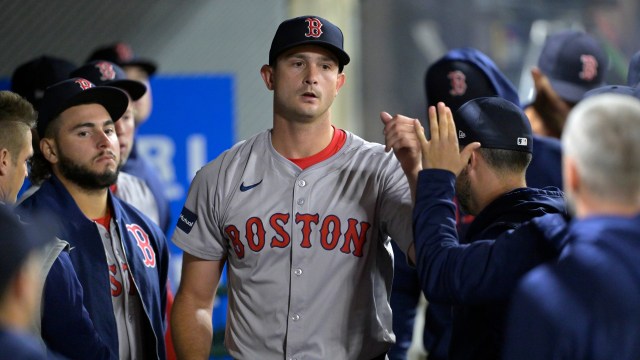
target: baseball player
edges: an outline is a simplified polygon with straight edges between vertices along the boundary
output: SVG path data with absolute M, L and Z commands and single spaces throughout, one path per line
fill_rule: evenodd
M 70 256 L 84 291 L 84 304 L 101 338 L 120 359 L 165 359 L 164 318 L 168 255 L 166 240 L 160 229 L 136 209 L 113 196 L 108 188 L 115 183 L 118 174 L 119 154 L 114 121 L 118 121 L 127 108 L 129 100 L 125 92 L 113 87 L 97 87 L 84 78 L 73 78 L 50 86 L 45 92 L 39 112 L 37 129 L 40 137 L 40 152 L 34 156 L 33 167 L 43 167 L 38 173 L 49 175 L 46 179 L 32 179 L 37 183 L 42 183 L 40 189 L 19 205 L 19 213 L 27 217 L 36 212 L 47 212 L 58 221 L 60 227 L 57 236 L 68 241 L 73 249 Z M 61 333 L 60 338 L 66 338 L 67 334 Z
M 383 359 L 394 339 L 389 301 L 393 264 L 389 235 L 407 252 L 412 246 L 410 211 L 412 204 L 409 186 L 398 160 L 381 145 L 367 142 L 353 134 L 332 125 L 331 104 L 346 80 L 342 69 L 351 60 L 343 48 L 343 33 L 333 23 L 316 16 L 303 16 L 284 21 L 278 27 L 269 51 L 269 64 L 261 66 L 261 74 L 266 86 L 274 95 L 273 128 L 237 144 L 200 170 L 193 181 L 173 238 L 174 243 L 184 250 L 182 278 L 173 308 L 172 331 L 179 358 L 204 358 L 208 356 L 212 338 L 212 309 L 215 292 L 224 264 L 228 270 L 229 301 L 225 346 L 234 359 Z
M 549 35 L 545 40 L 538 62 L 538 66 L 531 70 L 536 95 L 532 102 L 524 107 L 525 112 L 531 123 L 534 133 L 547 136 L 559 138 L 569 112 L 582 98 L 585 92 L 604 85 L 606 70 L 608 66 L 608 58 L 601 44 L 592 36 L 582 31 L 567 30 Z
M 36 302 L 32 332 L 40 337 L 47 347 L 52 351 L 71 359 L 111 359 L 110 351 L 97 334 L 93 324 L 83 304 L 83 291 L 69 257 L 69 243 L 59 239 L 53 239 L 43 248 L 39 263 L 43 275 L 42 298 Z M 13 205 L 16 200 L 16 195 L 21 187 L 27 172 L 28 163 L 33 154 L 31 135 L 31 128 L 35 127 L 37 115 L 33 107 L 27 100 L 12 92 L 0 90 L 0 203 Z M 70 335 L 60 342 L 60 332 Z
M 606 359 L 627 360 L 640 359 L 640 264 L 637 260 L 640 256 L 640 154 L 640 101 L 628 95 L 616 94 L 602 94 L 588 97 L 576 106 L 570 114 L 562 138 L 564 150 L 563 163 L 565 190 L 575 212 L 575 218 L 569 226 L 569 241 L 558 262 L 543 265 L 530 272 L 522 281 L 512 300 L 503 359 Z
M 553 232 L 565 224 L 563 192 L 549 188 L 543 190 L 526 187 L 525 174 L 532 150 L 530 124 L 521 109 L 509 101 L 498 97 L 485 97 L 472 100 L 461 106 L 454 117 L 443 103 L 429 109 L 430 141 L 426 140 L 419 121 L 413 120 L 419 136 L 423 170 L 418 174 L 414 218 L 414 236 L 416 251 L 416 265 L 423 290 L 428 301 L 453 306 L 453 318 L 449 359 L 495 359 L 500 357 L 506 304 L 520 277 L 533 267 L 556 256 L 563 240 L 561 231 L 555 236 L 539 240 L 541 233 Z M 462 241 L 457 238 L 454 195 L 466 213 L 476 216 Z M 398 132 L 388 132 L 386 137 L 394 139 Z
M 141 82 L 147 89 L 141 97 L 133 100 L 135 130 L 147 121 L 151 113 L 153 104 L 152 89 L 150 83 L 150 78 L 157 70 L 157 66 L 153 61 L 135 56 L 130 46 L 125 43 L 119 42 L 95 49 L 90 55 L 87 61 L 88 63 L 101 60 L 110 62 L 117 65 L 123 69 L 127 78 L 134 81 Z M 168 235 L 171 219 L 169 200 L 165 194 L 165 187 L 157 171 L 148 160 L 139 154 L 138 149 L 135 145 L 135 133 L 129 154 L 121 169 L 123 172 L 143 179 L 153 194 L 158 211 L 159 223 L 162 230 Z
M 142 97 L 147 91 L 146 86 L 141 82 L 127 79 L 126 75 L 122 69 L 117 65 L 107 61 L 98 60 L 83 65 L 70 73 L 70 77 L 83 77 L 98 86 L 112 86 L 124 90 L 129 97 L 129 105 L 122 117 L 115 125 L 120 147 L 120 165 L 125 164 L 131 152 L 133 146 L 134 126 L 135 128 L 133 103 Z M 159 210 L 153 194 L 145 182 L 139 177 L 120 171 L 117 182 L 111 189 L 116 196 L 132 205 L 146 215 L 155 223 L 159 225 Z

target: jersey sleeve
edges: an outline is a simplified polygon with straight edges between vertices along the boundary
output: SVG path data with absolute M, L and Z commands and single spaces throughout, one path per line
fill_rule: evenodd
M 380 218 L 383 231 L 394 240 L 399 247 L 406 255 L 413 241 L 412 220 L 412 200 L 408 181 L 398 162 L 393 153 L 388 153 L 388 164 L 386 170 L 383 193 L 378 211 L 381 215 Z
M 228 250 L 223 232 L 220 225 L 220 216 L 222 203 L 220 191 L 221 187 L 221 167 L 224 155 L 202 168 L 196 175 L 191 184 L 186 201 L 178 220 L 176 228 L 171 240 L 180 248 L 186 252 L 196 257 L 208 260 L 220 260 L 224 258 Z

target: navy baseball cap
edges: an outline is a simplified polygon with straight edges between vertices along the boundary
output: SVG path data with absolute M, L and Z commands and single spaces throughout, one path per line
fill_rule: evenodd
M 104 60 L 109 61 L 122 67 L 129 66 L 139 66 L 150 76 L 154 74 L 157 70 L 157 64 L 153 61 L 148 59 L 136 57 L 128 44 L 122 42 L 118 42 L 97 49 L 91 54 L 87 60 L 88 63 L 95 60 Z
M 486 74 L 475 65 L 466 61 L 441 59 L 428 68 L 425 77 L 425 89 L 427 97 L 427 106 L 434 106 L 439 102 L 444 102 L 452 111 L 456 111 L 461 106 L 468 101 L 475 98 L 498 95 Z
M 278 28 L 273 39 L 269 53 L 269 64 L 273 66 L 277 57 L 285 51 L 297 46 L 310 44 L 324 47 L 333 52 L 338 59 L 340 71 L 350 62 L 350 58 L 343 48 L 343 33 L 338 27 L 327 20 L 317 16 L 309 15 L 287 20 L 281 23 Z
M 564 31 L 547 36 L 538 61 L 538 66 L 542 73 L 548 77 L 552 87 L 560 98 L 573 103 L 577 103 L 587 91 L 604 85 L 604 78 L 608 64 L 608 58 L 598 41 L 590 35 L 580 31 Z
M 616 85 L 607 85 L 605 86 L 599 87 L 591 90 L 585 93 L 583 99 L 593 96 L 601 94 L 613 93 L 614 94 L 629 95 L 640 99 L 640 88 L 630 87 L 632 86 Z
M 480 142 L 482 148 L 491 148 L 527 152 L 532 154 L 533 148 L 532 139 L 533 135 L 530 123 L 523 111 L 516 105 L 505 99 L 498 97 L 481 97 L 469 101 L 459 108 L 454 117 L 459 143 L 461 147 L 473 142 Z
M 640 84 L 640 51 L 637 51 L 632 57 L 630 61 L 628 72 L 627 85 L 634 87 L 638 87 Z
M 118 88 L 107 86 L 96 86 L 88 80 L 83 78 L 72 78 L 53 85 L 47 88 L 44 95 L 38 117 L 38 121 L 37 128 L 40 138 L 43 138 L 49 124 L 62 112 L 71 107 L 84 104 L 90 104 L 94 103 L 102 105 L 107 111 L 113 121 L 118 121 L 125 112 L 129 103 L 129 99 L 126 93 L 122 90 Z
M 134 101 L 139 99 L 144 95 L 147 90 L 146 86 L 141 82 L 128 79 L 123 69 L 114 63 L 104 60 L 97 60 L 86 64 L 71 72 L 70 76 L 84 78 L 88 80 L 97 86 L 111 86 L 125 90 Z
M 6 205 L 0 203 L 0 246 L 2 250 L 0 253 L 0 293 L 3 293 L 11 279 L 21 267 L 29 255 L 34 251 L 41 248 L 54 239 L 56 232 L 54 224 L 50 221 L 43 221 L 47 218 L 40 216 L 35 217 L 33 222 L 28 226 L 21 222 L 17 215 Z
M 47 55 L 43 55 L 20 65 L 15 70 L 12 75 L 11 82 L 11 90 L 25 98 L 38 110 L 42 98 L 47 87 L 61 81 L 69 78 L 69 73 L 76 68 L 76 65 L 65 59 L 60 58 Z

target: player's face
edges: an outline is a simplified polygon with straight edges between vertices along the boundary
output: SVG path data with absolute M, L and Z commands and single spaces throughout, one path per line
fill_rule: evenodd
M 130 100 L 128 110 L 124 114 L 115 124 L 116 133 L 118 138 L 120 151 L 120 158 L 121 164 L 126 163 L 131 151 L 133 144 L 134 133 L 135 125 L 134 117 L 133 102 Z
M 280 55 L 275 66 L 271 73 L 272 87 L 274 94 L 274 110 L 277 116 L 282 116 L 285 120 L 294 121 L 312 122 L 319 118 L 325 118 L 329 116 L 329 110 L 345 79 L 344 74 L 339 73 L 338 61 L 331 51 L 319 46 L 308 45 L 296 47 Z
M 119 144 L 114 124 L 105 108 L 97 104 L 89 104 L 71 107 L 63 112 L 57 121 L 60 121 L 60 127 L 55 140 L 56 157 L 53 165 L 58 171 L 59 175 L 86 189 L 93 190 L 103 189 L 115 183 L 119 168 Z
M 136 128 L 145 122 L 149 117 L 151 113 L 153 104 L 152 93 L 148 74 L 140 66 L 125 66 L 124 68 L 127 78 L 141 82 L 146 86 L 147 90 L 142 97 L 134 102 L 134 115 Z
M 13 154 L 10 154 L 9 159 L 9 166 L 7 170 L 8 188 L 4 197 L 2 200 L 9 203 L 15 203 L 18 193 L 21 188 L 28 173 L 28 160 L 32 157 L 33 153 L 31 141 L 32 136 L 30 130 L 24 132 L 24 137 L 22 140 L 22 145 L 15 161 Z

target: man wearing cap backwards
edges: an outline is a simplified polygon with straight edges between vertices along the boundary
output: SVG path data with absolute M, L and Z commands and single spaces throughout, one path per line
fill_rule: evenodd
M 71 72 L 70 77 L 83 77 L 98 86 L 111 86 L 119 88 L 125 91 L 130 99 L 127 109 L 123 115 L 115 124 L 116 131 L 120 148 L 120 160 L 121 166 L 126 163 L 132 149 L 135 123 L 133 113 L 134 113 L 133 104 L 145 94 L 147 90 L 146 86 L 141 82 L 127 79 L 126 75 L 122 69 L 117 65 L 107 61 L 97 60 L 86 64 Z M 111 187 L 114 195 L 131 204 L 159 225 L 159 210 L 153 194 L 145 182 L 139 177 L 120 171 L 116 185 Z
M 53 235 L 47 234 L 38 226 L 26 227 L 12 211 L 5 204 L 0 204 L 0 245 L 3 249 L 0 255 L 0 352 L 2 358 L 21 359 L 51 359 L 46 350 L 29 331 L 32 323 L 34 314 L 37 314 L 42 287 L 41 280 L 41 252 L 44 247 L 53 240 Z
M 416 202 L 414 210 L 414 238 L 416 250 L 416 265 L 423 290 L 428 301 L 453 306 L 453 319 L 449 359 L 499 359 L 502 341 L 503 319 L 509 297 L 519 277 L 534 266 L 556 256 L 562 240 L 563 210 L 563 194 L 557 189 L 540 190 L 526 187 L 525 172 L 530 161 L 532 132 L 528 120 L 519 107 L 507 100 L 497 97 L 483 97 L 466 102 L 456 113 L 455 119 L 443 102 L 429 108 L 430 141 L 425 140 L 423 129 L 418 120 L 414 120 L 413 127 L 399 128 L 404 132 L 417 130 L 422 154 L 422 168 L 417 179 Z M 455 195 L 466 213 L 476 216 L 461 242 L 456 233 Z M 402 137 L 411 139 L 411 135 L 390 129 L 387 133 L 388 146 L 393 145 Z M 551 234 L 541 240 L 541 234 Z
M 184 250 L 182 278 L 173 309 L 171 329 L 179 358 L 207 358 L 212 340 L 212 308 L 216 289 L 224 264 L 228 268 L 229 304 L 225 344 L 232 357 L 242 359 L 383 359 L 394 339 L 389 299 L 393 269 L 389 235 L 407 252 L 413 252 L 410 213 L 412 204 L 409 186 L 398 160 L 381 145 L 368 143 L 353 134 L 332 125 L 331 106 L 346 78 L 342 69 L 351 60 L 343 48 L 343 36 L 340 29 L 325 19 L 315 16 L 304 16 L 282 21 L 275 34 L 269 54 L 269 65 L 262 66 L 261 74 L 266 86 L 274 95 L 273 128 L 237 144 L 199 171 L 193 182 L 173 238 L 174 243 Z
M 32 331 L 41 337 L 48 348 L 54 352 L 72 359 L 108 359 L 110 355 L 109 350 L 97 334 L 87 311 L 83 307 L 83 291 L 69 257 L 69 244 L 65 241 L 56 238 L 45 247 L 40 260 L 42 276 L 44 280 L 42 302 L 38 301 L 33 318 Z M 36 124 L 36 112 L 28 101 L 17 94 L 7 91 L 0 91 L 0 155 L 0 203 L 13 204 L 27 174 L 27 164 L 33 154 L 31 142 L 31 130 Z M 66 334 L 65 339 L 60 339 L 60 334 Z
M 546 39 L 538 60 L 538 66 L 531 70 L 536 95 L 532 103 L 525 107 L 525 112 L 531 123 L 534 133 L 553 137 L 560 138 L 565 121 L 569 112 L 582 98 L 585 92 L 604 85 L 605 77 L 608 65 L 608 59 L 600 43 L 592 36 L 581 31 L 567 30 L 549 35 Z
M 630 96 L 618 94 L 602 94 L 587 98 L 575 107 L 570 114 L 562 139 L 564 149 L 563 166 L 566 193 L 576 217 L 570 225 L 568 242 L 558 262 L 538 266 L 523 279 L 513 297 L 508 319 L 504 355 L 504 359 L 608 359 L 625 360 L 640 359 L 640 262 L 640 171 L 640 101 Z
M 127 108 L 129 99 L 122 90 L 108 86 L 97 87 L 84 78 L 72 78 L 49 87 L 45 92 L 40 109 L 37 128 L 40 136 L 40 153 L 35 155 L 33 167 L 42 167 L 39 173 L 47 176 L 33 179 L 35 183 L 41 183 L 41 188 L 19 206 L 20 214 L 28 216 L 37 211 L 48 211 L 59 223 L 60 229 L 56 235 L 72 244 L 70 256 L 84 291 L 84 304 L 101 338 L 119 358 L 164 359 L 165 353 L 163 335 L 166 282 L 168 263 L 168 252 L 165 239 L 158 227 L 136 209 L 113 196 L 108 188 L 116 182 L 119 168 L 119 153 L 114 121 L 118 121 Z

